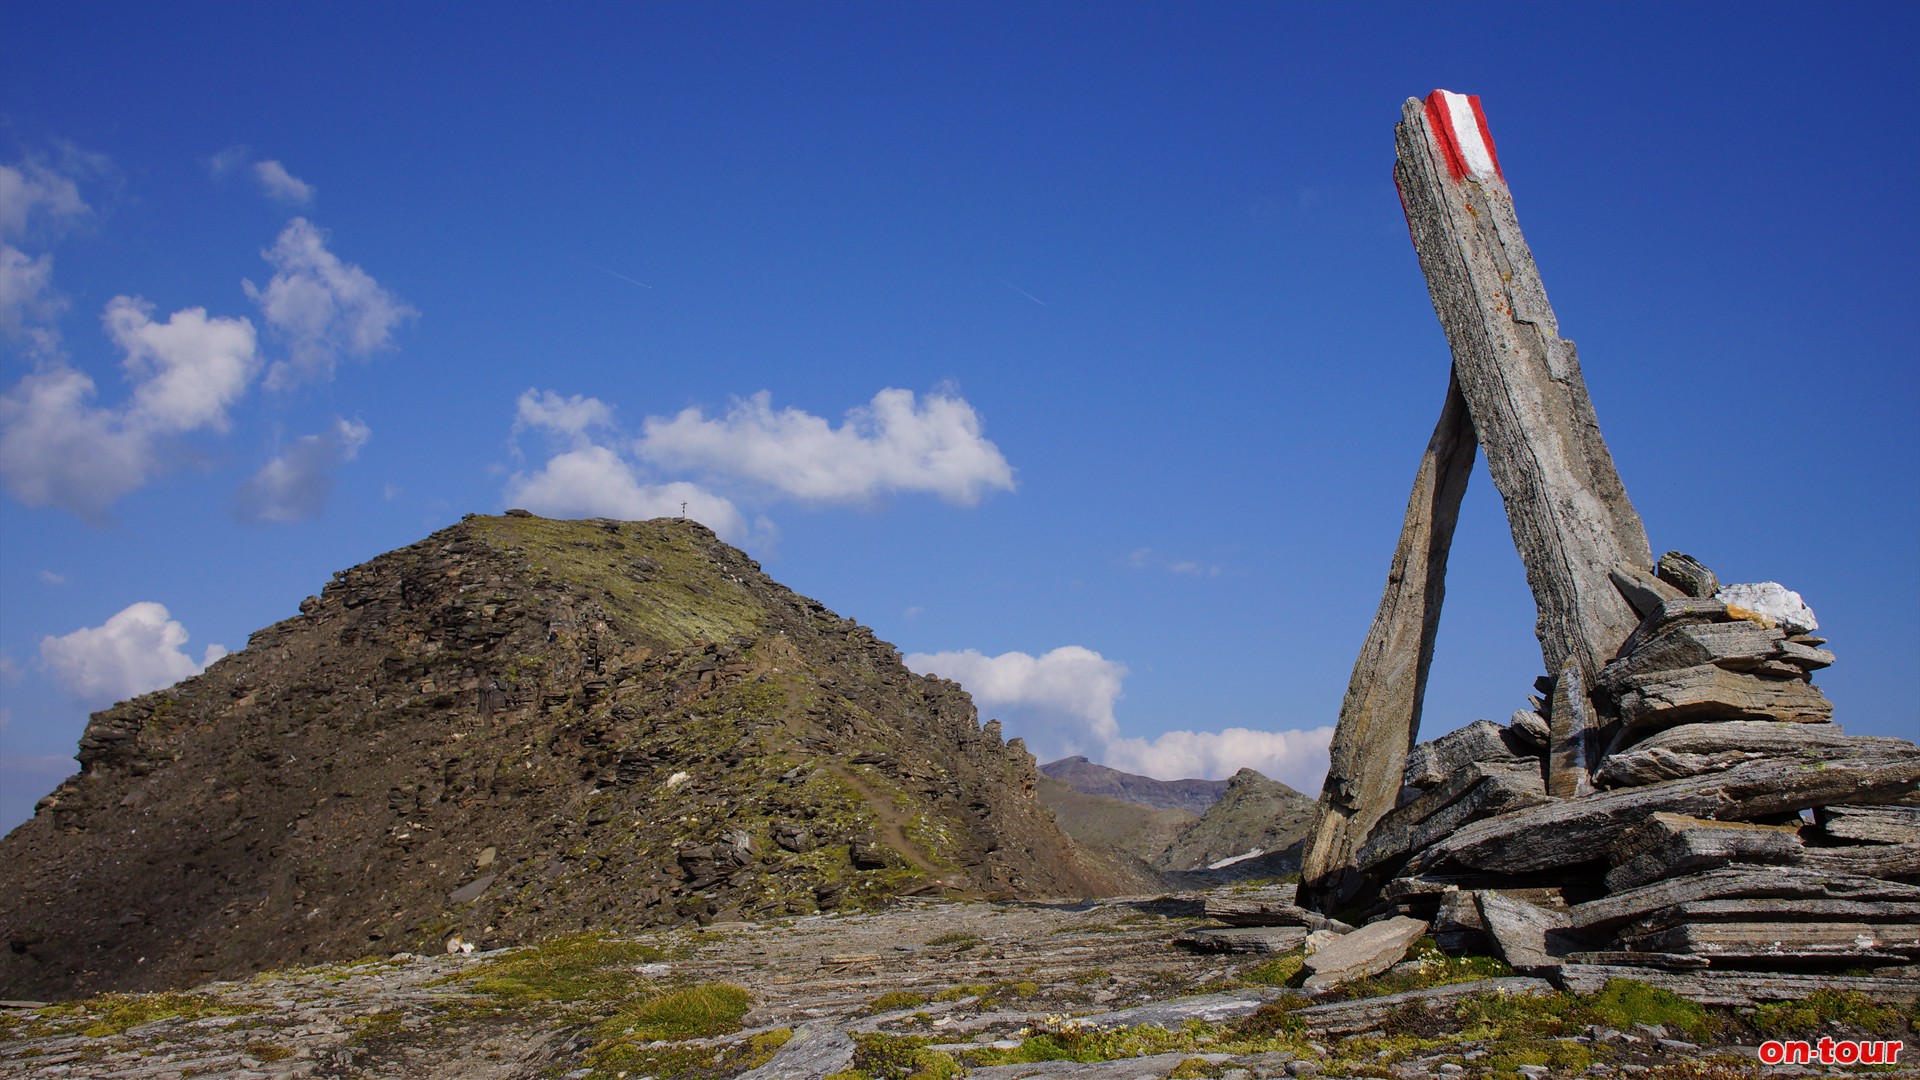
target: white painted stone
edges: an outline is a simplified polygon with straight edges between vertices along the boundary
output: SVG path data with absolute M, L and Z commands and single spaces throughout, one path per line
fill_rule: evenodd
M 1734 584 L 1723 586 L 1714 596 L 1721 602 L 1769 617 L 1782 629 L 1789 633 L 1808 633 L 1819 628 L 1813 612 L 1798 593 L 1787 589 L 1778 582 L 1767 582 Z

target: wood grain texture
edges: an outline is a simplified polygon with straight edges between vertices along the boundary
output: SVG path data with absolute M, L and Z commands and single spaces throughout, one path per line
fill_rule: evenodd
M 1416 250 L 1438 315 L 1452 348 L 1454 371 L 1507 514 L 1537 607 L 1536 629 L 1547 671 L 1558 671 L 1568 654 L 1577 657 L 1588 685 L 1641 620 L 1609 579 L 1621 565 L 1650 570 L 1654 563 L 1645 533 L 1603 440 L 1573 344 L 1561 338 L 1536 265 L 1519 227 L 1510 192 L 1499 177 L 1454 182 L 1418 99 L 1409 99 L 1398 127 L 1396 176 Z

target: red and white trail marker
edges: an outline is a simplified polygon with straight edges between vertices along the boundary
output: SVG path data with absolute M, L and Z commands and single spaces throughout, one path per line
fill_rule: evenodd
M 1478 96 L 1436 89 L 1425 100 L 1424 106 L 1429 126 L 1439 142 L 1453 179 L 1457 181 L 1470 177 L 1478 181 L 1497 176 L 1503 178 L 1496 152 Z

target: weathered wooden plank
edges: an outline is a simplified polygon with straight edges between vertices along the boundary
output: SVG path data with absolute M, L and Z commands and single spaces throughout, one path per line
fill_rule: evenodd
M 1889 923 L 1796 922 L 1717 922 L 1680 924 L 1655 933 L 1622 937 L 1630 946 L 1656 952 L 1689 953 L 1731 962 L 1778 961 L 1828 961 L 1897 960 L 1920 953 L 1920 925 Z
M 1874 843 L 1895 844 L 1920 843 L 1920 808 L 1901 806 L 1867 806 L 1831 805 L 1816 809 L 1816 819 L 1826 834 L 1837 839 L 1866 841 Z
M 1907 747 L 1862 757 L 1836 757 L 1821 761 L 1791 759 L 1751 761 L 1715 774 L 1597 793 L 1588 797 L 1532 807 L 1474 822 L 1417 855 L 1408 868 L 1416 874 L 1443 870 L 1450 865 L 1488 872 L 1516 873 L 1545 870 L 1592 860 L 1650 813 L 1661 811 L 1729 820 L 1753 819 L 1838 802 L 1864 804 L 1895 801 L 1911 793 L 1920 778 L 1920 748 Z
M 1684 721 L 1706 719 L 1820 722 L 1832 720 L 1833 706 L 1819 689 L 1797 678 L 1774 678 L 1728 670 L 1711 663 L 1681 669 L 1655 672 L 1625 679 L 1618 699 L 1621 719 L 1627 729 L 1663 727 Z
M 1747 761 L 1773 757 L 1804 757 L 1814 759 L 1832 755 L 1857 756 L 1882 750 L 1897 751 L 1910 743 L 1889 737 L 1847 736 L 1838 724 L 1759 720 L 1755 721 L 1708 721 L 1675 725 L 1607 756 L 1595 777 L 1607 787 L 1639 786 L 1723 770 Z
M 1794 827 L 1715 821 L 1667 813 L 1655 813 L 1611 846 L 1607 855 L 1616 865 L 1604 878 L 1608 888 L 1617 892 L 1636 888 L 1661 879 L 1683 876 L 1736 863 L 1784 865 L 1798 862 L 1804 847 Z
M 1471 419 L 1456 382 L 1450 381 L 1441 415 L 1419 466 L 1382 598 L 1353 670 L 1329 750 L 1329 765 L 1301 865 L 1308 903 L 1325 909 L 1349 900 L 1360 884 L 1352 878 L 1354 857 L 1370 830 L 1397 802 L 1406 756 L 1415 739 L 1443 601 L 1446 561 L 1461 502 L 1472 467 L 1476 444 Z
M 1567 926 L 1572 929 L 1587 930 L 1609 928 L 1647 917 L 1656 911 L 1691 902 L 1745 899 L 1812 900 L 1824 899 L 1920 902 L 1920 886 L 1871 878 L 1833 875 L 1803 867 L 1759 867 L 1733 866 L 1679 878 L 1669 879 L 1572 906 L 1568 912 Z
M 1635 979 L 1703 1004 L 1744 1007 L 1766 1002 L 1801 1000 L 1820 990 L 1855 991 L 1882 1001 L 1910 1002 L 1920 998 L 1920 980 L 1864 976 L 1845 976 L 1831 973 L 1801 974 L 1722 970 L 1689 972 L 1665 971 L 1656 968 L 1597 964 L 1566 964 L 1553 973 L 1553 981 L 1565 990 L 1578 993 L 1596 993 L 1611 979 Z
M 1478 143 L 1472 124 L 1454 125 L 1449 119 L 1468 102 L 1436 93 L 1429 103 L 1409 99 L 1397 130 L 1396 181 L 1432 300 L 1452 349 L 1454 369 L 1507 516 L 1538 610 L 1536 629 L 1547 671 L 1558 671 L 1567 655 L 1576 655 L 1589 682 L 1641 620 L 1611 582 L 1610 572 L 1625 565 L 1651 571 L 1653 561 L 1643 525 L 1633 509 L 1603 440 L 1572 343 L 1561 338 L 1533 257 L 1521 233 L 1510 193 L 1497 168 L 1459 170 L 1461 138 Z

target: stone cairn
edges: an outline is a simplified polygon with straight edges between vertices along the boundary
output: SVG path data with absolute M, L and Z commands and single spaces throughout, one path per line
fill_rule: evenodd
M 1190 945 L 1260 952 L 1306 947 L 1309 989 L 1387 970 L 1422 933 L 1449 951 L 1489 952 L 1564 989 L 1588 991 L 1627 976 L 1717 1005 L 1799 998 L 1821 988 L 1856 989 L 1894 1000 L 1920 998 L 1920 748 L 1905 740 L 1844 735 L 1810 675 L 1835 661 L 1801 598 L 1775 583 L 1723 586 L 1702 563 L 1673 551 L 1656 562 L 1601 436 L 1572 343 L 1562 338 L 1519 224 L 1478 99 L 1440 90 L 1404 105 L 1395 179 L 1454 365 L 1440 420 L 1419 468 L 1380 606 L 1357 661 L 1337 726 L 1301 885 L 1217 899 L 1206 910 L 1230 927 L 1189 932 Z M 1546 678 L 1506 726 L 1483 720 L 1414 746 L 1437 629 L 1448 549 L 1476 449 L 1484 450 L 1535 599 Z

